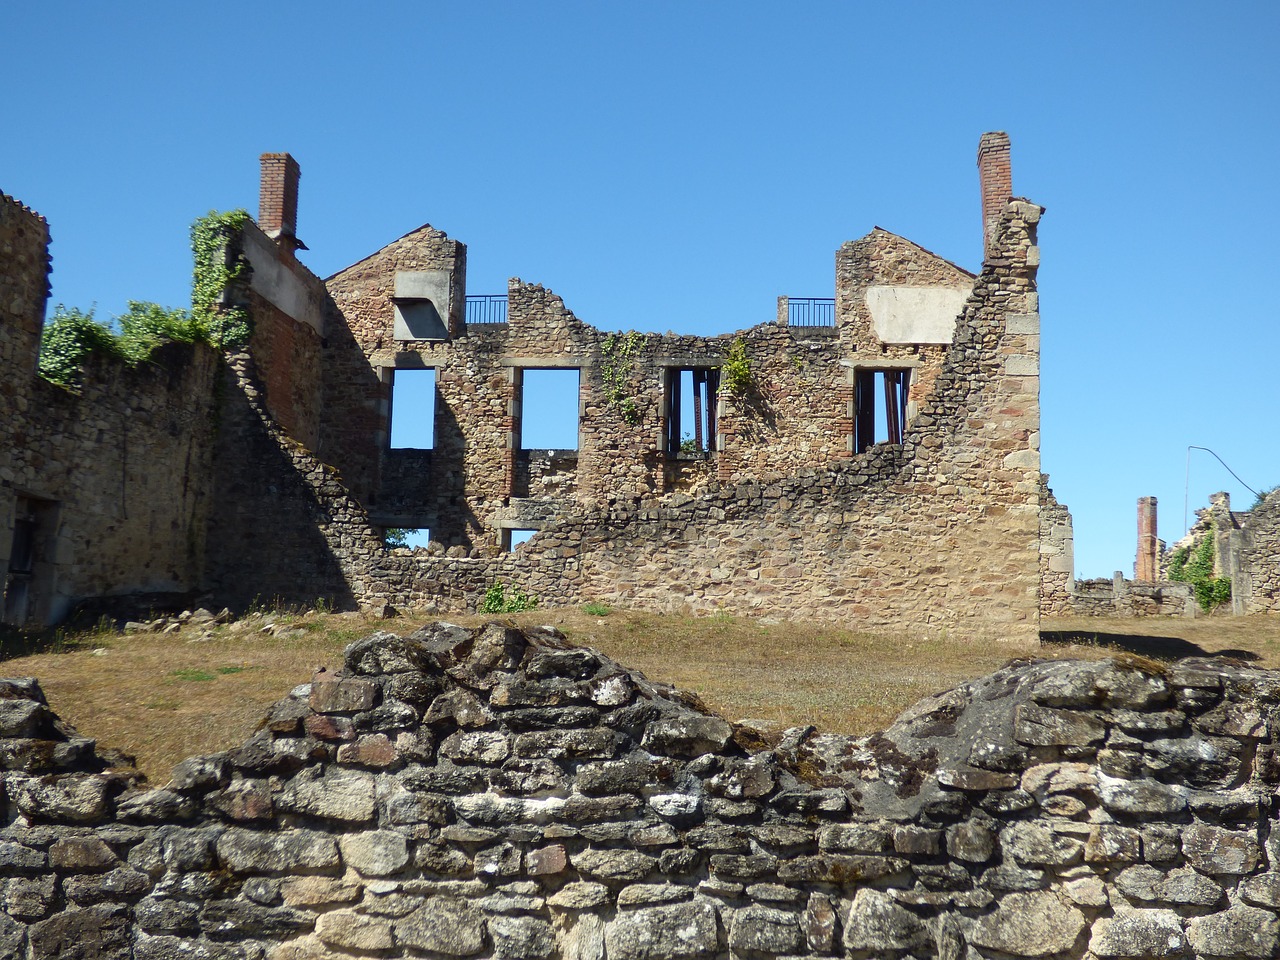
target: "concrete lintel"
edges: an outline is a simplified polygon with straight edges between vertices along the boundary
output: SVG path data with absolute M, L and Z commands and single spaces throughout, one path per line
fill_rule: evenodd
M 505 357 L 499 360 L 500 367 L 530 369 L 582 369 L 591 365 L 586 358 L 575 356 L 560 356 L 548 357 Z
M 915 369 L 922 366 L 922 361 L 916 358 L 899 358 L 882 357 L 869 360 L 864 358 L 848 359 L 838 360 L 838 364 L 853 371 L 866 370 L 900 370 Z

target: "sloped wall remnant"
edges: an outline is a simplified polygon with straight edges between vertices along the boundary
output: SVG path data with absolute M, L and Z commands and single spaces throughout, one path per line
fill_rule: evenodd
M 859 739 L 794 728 L 773 739 L 700 710 L 694 699 L 648 680 L 546 628 L 522 631 L 499 621 L 474 631 L 437 622 L 405 638 L 379 632 L 347 648 L 343 672 L 318 674 L 275 706 L 250 741 L 223 754 L 187 760 L 162 789 L 142 790 L 54 717 L 34 680 L 0 681 L 0 750 L 6 818 L 0 841 L 5 874 L 0 956 L 114 958 L 566 957 L 574 960 L 799 956 L 885 957 L 1271 957 L 1278 946 L 1280 893 L 1272 800 L 1280 773 L 1273 732 L 1280 674 L 1192 659 L 1155 671 L 1139 661 L 1024 661 L 915 705 L 884 733 Z

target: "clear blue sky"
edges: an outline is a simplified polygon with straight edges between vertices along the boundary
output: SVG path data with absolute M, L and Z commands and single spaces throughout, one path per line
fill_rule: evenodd
M 299 234 L 311 249 L 302 258 L 323 277 L 427 221 L 469 244 L 469 291 L 502 293 L 509 275 L 551 286 L 579 316 L 603 328 L 716 333 L 772 319 L 776 295 L 832 296 L 834 249 L 880 224 L 972 269 L 981 255 L 975 148 L 983 130 L 1004 129 L 1012 136 L 1015 192 L 1042 203 L 1043 467 L 1075 516 L 1077 572 L 1090 577 L 1133 566 L 1136 498 L 1158 495 L 1163 538 L 1181 535 L 1187 445 L 1211 446 L 1254 488 L 1280 484 L 1276 368 L 1280 339 L 1276 300 L 1280 9 L 1276 4 L 758 3 L 77 3 L 5 4 L 0 23 L 6 41 L 0 186 L 50 219 L 55 267 L 52 300 L 116 315 L 129 299 L 188 302 L 188 223 L 210 209 L 256 208 L 258 154 L 289 150 L 303 165 Z M 1191 506 L 1221 488 L 1246 507 L 1253 499 L 1206 454 L 1192 455 Z

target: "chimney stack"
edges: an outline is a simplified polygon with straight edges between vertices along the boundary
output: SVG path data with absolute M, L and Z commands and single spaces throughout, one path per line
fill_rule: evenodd
M 1012 186 L 1009 136 L 1004 131 L 984 133 L 980 139 L 977 161 L 980 178 L 984 247 L 984 261 L 990 254 L 995 228 L 1005 204 L 1013 197 Z
M 262 230 L 288 252 L 307 248 L 296 237 L 296 228 L 300 166 L 289 153 L 263 153 L 260 158 L 260 194 L 258 224 Z
M 1139 582 L 1154 583 L 1160 580 L 1157 528 L 1157 497 L 1142 497 L 1137 500 L 1137 523 L 1138 529 L 1137 552 L 1135 567 L 1135 580 Z

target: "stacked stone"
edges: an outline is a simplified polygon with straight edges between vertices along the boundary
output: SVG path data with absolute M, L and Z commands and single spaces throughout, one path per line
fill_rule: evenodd
M 1241 544 L 1238 557 L 1232 559 L 1233 595 L 1240 597 L 1240 607 L 1249 612 L 1280 612 L 1280 490 L 1273 490 L 1247 513 L 1241 516 Z
M 140 790 L 129 770 L 112 769 L 50 713 L 33 681 L 7 681 L 0 689 L 0 751 L 7 824 L 0 833 L 4 871 L 0 956 L 308 960 L 362 956 L 663 960 L 667 958 L 774 957 L 1270 957 L 1280 945 L 1280 888 L 1272 797 L 1280 777 L 1274 730 L 1280 675 L 1200 659 L 1153 671 L 1134 663 L 1025 662 L 916 705 L 886 732 L 859 740 L 796 727 L 774 741 L 697 709 L 696 700 L 650 682 L 546 629 L 525 631 L 497 622 L 475 631 L 438 623 L 404 639 L 380 632 L 347 648 L 343 673 L 321 672 L 274 707 L 250 741 L 223 754 L 184 761 L 164 789 Z

